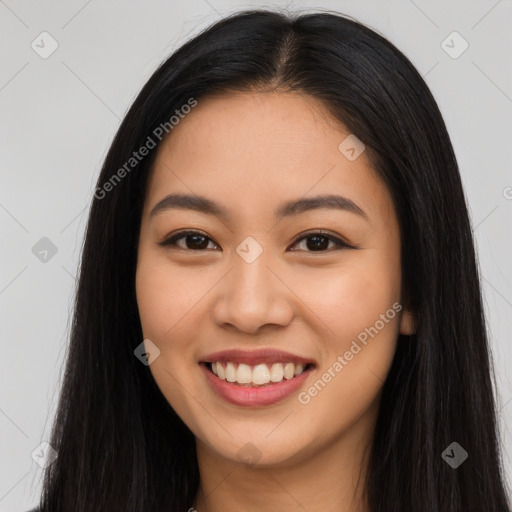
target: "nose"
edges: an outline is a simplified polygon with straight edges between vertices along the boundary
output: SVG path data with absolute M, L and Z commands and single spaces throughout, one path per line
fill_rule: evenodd
M 245 260 L 236 253 L 233 257 L 233 266 L 216 289 L 217 295 L 214 300 L 213 317 L 218 326 L 235 328 L 240 331 L 250 334 L 255 334 L 265 326 L 271 324 L 285 326 L 291 322 L 294 314 L 292 291 L 286 286 L 285 281 L 273 267 L 271 260 L 264 251 L 255 261 L 249 262 Z

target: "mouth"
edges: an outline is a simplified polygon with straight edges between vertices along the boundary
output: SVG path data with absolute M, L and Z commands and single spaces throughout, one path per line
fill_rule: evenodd
M 225 381 L 237 386 L 250 387 L 259 387 L 272 386 L 280 383 L 284 381 L 293 379 L 315 367 L 314 363 L 294 363 L 292 362 L 267 364 L 263 363 L 252 365 L 230 361 L 226 362 L 217 361 L 203 363 L 209 371 L 221 380 Z
M 224 351 L 209 355 L 198 363 L 203 372 L 210 387 L 218 396 L 231 404 L 239 406 L 267 406 L 281 401 L 289 397 L 302 386 L 317 366 L 315 362 L 286 352 L 270 349 L 249 352 L 241 350 Z

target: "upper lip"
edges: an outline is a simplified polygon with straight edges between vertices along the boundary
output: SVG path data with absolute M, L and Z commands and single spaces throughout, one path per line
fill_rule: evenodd
M 265 349 L 247 350 L 239 349 L 225 350 L 210 354 L 201 359 L 201 362 L 230 362 L 243 363 L 248 365 L 277 363 L 281 363 L 310 364 L 315 364 L 314 360 L 302 357 L 289 352 L 270 348 Z

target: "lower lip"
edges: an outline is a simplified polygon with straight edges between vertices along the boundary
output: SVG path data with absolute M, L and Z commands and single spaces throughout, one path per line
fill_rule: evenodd
M 284 379 L 280 382 L 271 384 L 265 386 L 253 387 L 237 385 L 221 379 L 210 370 L 205 363 L 200 363 L 200 366 L 205 375 L 208 382 L 212 388 L 221 398 L 234 405 L 251 407 L 271 405 L 287 398 L 303 384 L 311 372 L 314 367 L 311 367 L 299 375 L 289 380 Z

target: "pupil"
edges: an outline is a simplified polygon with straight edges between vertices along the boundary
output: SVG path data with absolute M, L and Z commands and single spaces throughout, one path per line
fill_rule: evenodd
M 308 249 L 327 249 L 329 241 L 326 237 L 322 236 L 310 236 L 312 237 L 308 237 L 308 240 L 307 245 Z M 311 243 L 308 242 L 311 240 L 315 240 L 315 242 Z M 321 242 L 323 241 L 324 243 Z
M 187 244 L 187 248 L 192 249 L 203 249 L 207 247 L 208 243 L 207 238 L 201 235 L 188 235 L 187 238 Z M 195 240 L 190 244 L 188 242 L 191 239 Z M 199 243 L 202 238 L 203 243 Z

